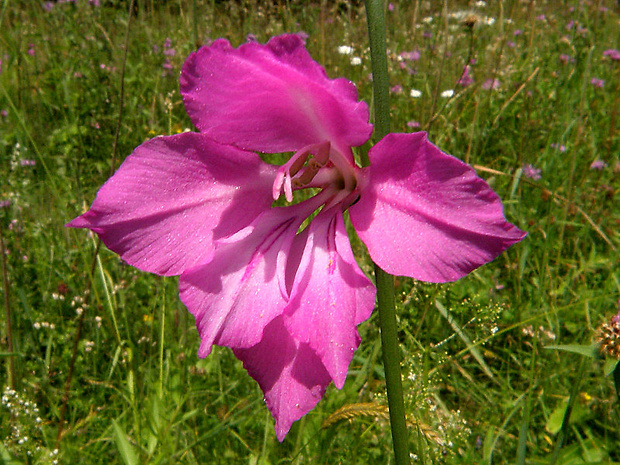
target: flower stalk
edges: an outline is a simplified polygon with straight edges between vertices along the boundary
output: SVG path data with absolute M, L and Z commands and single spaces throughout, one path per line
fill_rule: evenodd
M 8 384 L 11 389 L 15 390 L 16 384 L 16 378 L 15 374 L 13 338 L 11 321 L 12 317 L 10 305 L 9 294 L 8 269 L 6 261 L 6 254 L 2 226 L 0 221 L 0 246 L 2 278 L 6 324 L 7 337 L 8 361 L 7 371 L 8 379 Z
M 398 344 L 393 276 L 387 273 L 375 264 L 375 277 L 377 292 L 377 305 L 381 330 L 382 349 L 394 452 L 396 465 L 403 465 L 409 463 L 408 438 L 400 366 L 400 356 Z M 380 140 L 390 132 L 390 118 L 389 85 L 387 66 L 385 19 L 382 0 L 365 0 L 370 46 L 373 81 L 374 123 L 374 131 L 375 140 Z M 367 155 L 364 164 L 369 164 Z

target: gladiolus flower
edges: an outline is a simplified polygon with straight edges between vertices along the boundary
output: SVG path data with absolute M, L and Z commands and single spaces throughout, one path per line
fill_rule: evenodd
M 367 104 L 358 101 L 355 86 L 345 79 L 329 79 L 321 66 L 312 59 L 298 35 L 285 35 L 272 38 L 267 44 L 247 43 L 235 49 L 223 38 L 191 54 L 183 66 L 180 81 L 186 109 L 199 132 L 157 137 L 140 145 L 101 188 L 90 210 L 67 224 L 71 227 L 91 229 L 128 263 L 140 269 L 162 275 L 179 275 L 180 298 L 195 317 L 201 341 L 199 356 L 208 356 L 214 344 L 230 347 L 262 388 L 268 408 L 275 418 L 277 438 L 282 441 L 293 423 L 317 405 L 331 381 L 340 389 L 360 339 L 356 327 L 370 316 L 375 302 L 375 288 L 354 260 L 343 215 L 347 209 L 353 226 L 375 262 L 387 272 L 433 282 L 455 281 L 487 262 L 524 237 L 524 233 L 505 220 L 500 199 L 470 167 L 431 144 L 424 133 L 390 134 L 369 150 L 370 167 L 359 168 L 351 148 L 365 144 L 372 132 Z M 266 163 L 256 153 L 294 153 L 282 167 Z M 284 195 L 286 205 L 274 207 L 274 200 Z

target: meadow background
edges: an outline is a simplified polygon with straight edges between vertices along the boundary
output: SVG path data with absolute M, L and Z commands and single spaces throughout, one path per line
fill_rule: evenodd
M 251 0 L 137 0 L 129 22 L 129 2 L 117 0 L 34 1 L 0 1 L 0 216 L 2 275 L 2 317 L 0 321 L 0 464 L 389 464 L 392 456 L 377 315 L 359 327 L 362 338 L 343 391 L 330 387 L 316 409 L 294 425 L 283 444 L 278 443 L 261 392 L 229 350 L 217 348 L 203 361 L 196 356 L 199 340 L 192 318 L 177 298 L 177 279 L 152 276 L 125 265 L 85 230 L 67 230 L 63 225 L 89 207 L 99 186 L 136 146 L 155 135 L 193 130 L 179 94 L 178 75 L 184 59 L 197 47 L 222 36 L 236 45 L 286 32 L 306 32 L 308 50 L 332 77 L 344 76 L 357 84 L 361 98 L 373 104 L 366 22 L 362 2 L 282 0 L 278 2 Z M 600 326 L 617 313 L 620 294 L 619 235 L 620 135 L 618 128 L 620 57 L 606 50 L 620 48 L 620 10 L 616 1 L 396 1 L 386 4 L 393 132 L 426 131 L 437 146 L 475 166 L 504 200 L 507 219 L 530 233 L 523 242 L 456 284 L 433 285 L 397 278 L 398 312 L 412 456 L 415 463 L 484 464 L 547 464 L 620 463 L 620 409 L 611 371 L 615 360 L 591 354 Z M 366 272 L 371 265 L 359 240 L 353 246 Z

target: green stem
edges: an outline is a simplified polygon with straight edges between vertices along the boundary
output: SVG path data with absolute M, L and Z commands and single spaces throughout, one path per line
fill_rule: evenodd
M 3 237 L 2 222 L 2 218 L 0 218 L 0 246 L 2 278 L 4 298 L 7 338 L 7 348 L 8 354 L 7 358 L 8 364 L 7 370 L 8 378 L 8 384 L 11 389 L 15 390 L 16 386 L 16 378 L 15 374 L 13 337 L 12 330 L 12 318 L 9 295 L 8 269 L 6 259 L 6 251 Z
M 393 277 L 382 270 L 375 263 L 375 277 L 377 289 L 377 305 L 380 323 L 384 365 L 395 461 L 396 465 L 409 464 L 408 439 L 400 366 L 400 356 L 398 341 Z M 373 81 L 374 119 L 375 139 L 379 140 L 388 134 L 390 130 L 390 118 L 389 85 L 387 65 L 385 22 L 383 8 L 383 0 L 365 0 L 369 34 Z M 370 164 L 366 157 L 364 164 Z
M 383 10 L 383 2 L 380 0 L 365 0 L 370 44 L 371 59 L 373 82 L 374 120 L 374 135 L 376 140 L 380 140 L 390 132 L 390 112 L 389 89 L 389 81 L 387 67 L 387 57 L 385 36 L 386 36 L 385 24 Z

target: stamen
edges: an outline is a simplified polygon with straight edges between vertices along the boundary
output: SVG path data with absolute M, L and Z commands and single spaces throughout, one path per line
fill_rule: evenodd
M 330 147 L 330 142 L 328 141 L 322 143 L 312 144 L 303 148 L 292 156 L 289 161 L 279 168 L 274 181 L 272 192 L 274 200 L 278 199 L 283 191 L 288 202 L 292 202 L 293 198 L 293 185 L 297 188 L 302 187 L 311 181 L 321 168 L 329 161 Z M 313 157 L 304 169 L 304 165 L 312 153 Z

